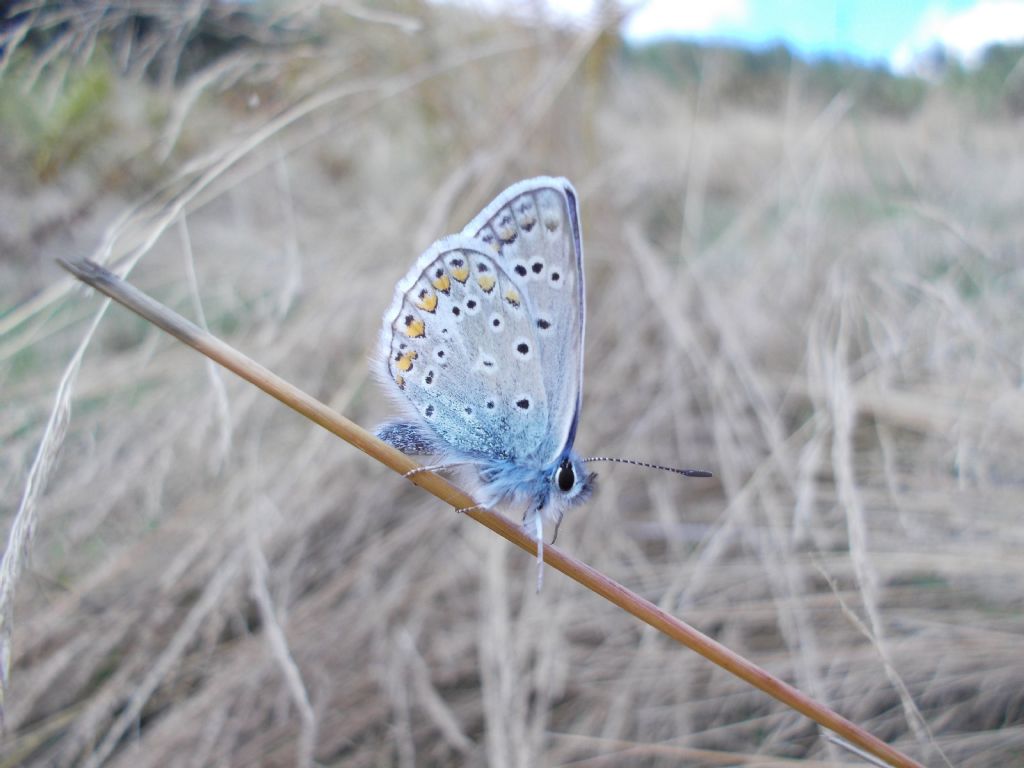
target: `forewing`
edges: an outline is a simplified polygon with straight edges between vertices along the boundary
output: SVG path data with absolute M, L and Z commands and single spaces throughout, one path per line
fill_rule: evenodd
M 471 222 L 464 231 L 487 243 L 499 264 L 526 298 L 540 351 L 543 382 L 548 404 L 548 437 L 537 458 L 547 464 L 572 446 L 579 417 L 582 387 L 585 304 L 582 242 L 576 193 L 567 179 L 540 177 L 517 183 L 506 190 Z
M 521 289 L 492 253 L 485 253 L 481 242 L 458 234 L 435 243 L 418 261 L 396 288 L 394 301 L 385 316 L 381 340 L 387 375 L 410 414 L 433 431 L 455 453 L 480 459 L 521 461 L 534 455 L 547 436 L 549 410 L 537 336 Z

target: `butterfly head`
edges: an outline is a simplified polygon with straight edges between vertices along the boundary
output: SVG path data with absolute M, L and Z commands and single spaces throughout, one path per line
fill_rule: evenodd
M 597 474 L 587 471 L 583 461 L 573 453 L 567 451 L 556 464 L 550 476 L 550 493 L 557 507 L 562 509 L 584 503 L 595 491 Z

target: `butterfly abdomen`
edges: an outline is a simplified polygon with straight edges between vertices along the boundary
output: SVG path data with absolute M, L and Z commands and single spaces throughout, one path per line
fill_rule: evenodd
M 397 422 L 387 422 L 377 427 L 375 431 L 377 437 L 393 446 L 406 455 L 435 455 L 443 450 L 443 444 L 437 436 L 415 423 Z
M 488 506 L 495 506 L 499 504 L 532 501 L 544 501 L 550 491 L 549 471 L 543 468 L 525 465 L 509 460 L 483 462 L 478 473 L 479 477 L 481 502 Z

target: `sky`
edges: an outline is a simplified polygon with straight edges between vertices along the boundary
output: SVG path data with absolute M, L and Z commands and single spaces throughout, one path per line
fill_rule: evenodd
M 733 42 L 761 47 L 781 40 L 805 55 L 839 55 L 870 62 L 886 63 L 899 71 L 912 71 L 915 58 L 940 43 L 969 63 L 990 42 L 1024 42 L 1024 0 L 806 0 L 625 0 L 622 4 L 634 9 L 625 25 L 625 36 L 634 42 L 673 36 L 692 40 Z M 594 0 L 549 0 L 550 9 L 581 18 L 593 10 Z

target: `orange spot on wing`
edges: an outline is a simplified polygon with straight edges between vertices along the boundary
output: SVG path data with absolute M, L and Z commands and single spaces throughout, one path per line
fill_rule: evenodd
M 520 306 L 521 299 L 517 291 L 511 288 L 505 295 L 505 300 L 514 307 Z
M 446 273 L 441 275 L 431 280 L 432 285 L 439 291 L 446 294 L 450 291 L 450 281 Z
M 492 275 L 484 275 L 479 277 L 477 281 L 479 286 L 484 292 L 489 294 L 495 286 L 496 280 Z
M 425 325 L 423 321 L 418 319 L 415 319 L 408 323 L 407 322 L 406 333 L 409 338 L 420 338 L 425 336 Z
M 415 305 L 420 309 L 432 313 L 434 312 L 437 306 L 438 302 L 437 294 L 422 291 Z
M 468 278 L 469 274 L 469 268 L 465 266 L 461 267 L 452 267 L 452 277 L 459 282 L 464 284 Z
M 414 360 L 418 357 L 417 351 L 411 350 L 399 356 L 396 362 L 396 366 L 400 372 L 405 373 L 412 369 Z

